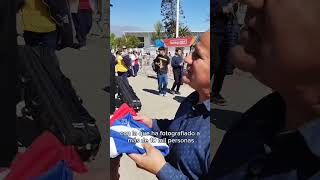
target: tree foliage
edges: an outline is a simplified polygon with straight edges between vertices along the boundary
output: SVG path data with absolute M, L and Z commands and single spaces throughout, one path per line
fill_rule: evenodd
M 110 44 L 112 49 L 115 49 L 116 47 L 116 37 L 114 33 L 111 33 L 110 36 Z
M 191 31 L 188 26 L 184 25 L 180 25 L 182 26 L 179 26 L 179 37 L 187 37 L 192 35 Z
M 110 42 L 113 49 L 121 48 L 122 46 L 126 46 L 128 48 L 136 48 L 142 43 L 139 38 L 135 37 L 137 36 L 129 35 L 125 35 L 121 37 L 114 37 L 116 36 L 112 33 L 110 37 Z
M 154 32 L 152 33 L 151 40 L 153 42 L 157 39 L 163 39 L 165 38 L 164 29 L 163 25 L 162 25 L 161 21 L 157 21 L 154 25 Z
M 177 1 L 175 0 L 162 0 L 161 3 L 161 16 L 163 17 L 162 21 L 167 38 L 171 38 L 175 37 L 176 23 L 177 19 L 176 18 L 176 13 Z M 180 2 L 179 7 L 180 19 L 185 19 L 184 15 L 183 17 L 183 12 L 181 3 Z M 179 26 L 183 24 L 181 23 L 179 23 Z

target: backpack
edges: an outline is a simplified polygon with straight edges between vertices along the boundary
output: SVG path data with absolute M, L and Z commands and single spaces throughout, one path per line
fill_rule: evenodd
M 96 155 L 99 149 L 101 141 L 100 133 L 95 123 L 96 121 L 83 106 L 81 100 L 72 86 L 71 81 L 64 75 L 60 69 L 57 57 L 51 50 L 43 47 L 35 47 L 23 46 L 18 48 L 20 57 L 18 62 L 20 87 L 21 94 L 20 99 L 25 101 L 25 106 L 22 113 L 24 118 L 26 115 L 32 119 L 39 133 L 48 130 L 54 134 L 63 144 L 69 145 L 73 145 L 83 161 L 89 160 Z M 25 124 L 28 119 L 23 118 Z M 25 136 L 29 136 L 29 134 L 25 134 Z M 17 124 L 22 123 L 18 121 Z
M 154 59 L 151 66 L 152 66 L 153 71 L 157 73 L 158 72 L 160 68 L 156 63 L 157 58 L 155 59 Z
M 132 65 L 131 61 L 131 57 L 130 59 L 129 55 L 125 55 L 124 57 L 123 55 L 123 61 L 128 70 L 130 69 Z

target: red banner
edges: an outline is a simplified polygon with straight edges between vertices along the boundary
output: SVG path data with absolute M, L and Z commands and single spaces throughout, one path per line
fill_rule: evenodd
M 192 37 L 187 37 L 183 38 L 174 38 L 164 39 L 165 46 L 168 47 L 184 47 L 191 46 L 194 41 L 194 38 Z

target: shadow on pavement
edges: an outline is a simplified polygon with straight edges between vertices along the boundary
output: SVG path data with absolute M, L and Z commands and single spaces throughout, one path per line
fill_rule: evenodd
M 157 79 L 157 77 L 152 75 L 149 75 L 147 76 L 148 78 Z
M 241 118 L 242 113 L 240 112 L 227 110 L 217 109 L 212 109 L 211 112 L 211 119 L 213 124 L 219 129 L 224 130 L 228 130 L 234 122 L 235 122 Z
M 141 89 L 144 91 L 152 94 L 159 95 L 159 92 L 155 90 L 151 89 Z
M 180 96 L 175 96 L 173 99 L 180 103 L 182 103 L 182 102 L 185 98 L 186 97 Z

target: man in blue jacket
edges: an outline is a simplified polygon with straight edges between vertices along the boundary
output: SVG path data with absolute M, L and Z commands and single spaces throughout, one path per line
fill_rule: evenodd
M 174 76 L 174 83 L 170 91 L 171 94 L 175 94 L 173 93 L 180 95 L 180 94 L 179 90 L 182 82 L 183 64 L 182 51 L 180 48 L 177 48 L 175 52 L 176 53 L 175 56 L 172 57 L 171 64 Z M 175 89 L 176 87 L 176 91 Z

